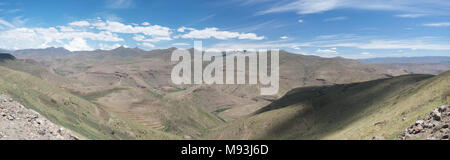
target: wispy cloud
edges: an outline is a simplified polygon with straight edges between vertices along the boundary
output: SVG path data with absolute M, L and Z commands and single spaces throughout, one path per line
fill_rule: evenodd
M 153 48 L 156 46 L 154 45 L 153 44 L 144 42 L 145 43 L 139 43 L 138 45 L 148 48 Z
M 10 28 L 14 28 L 14 25 L 7 21 L 2 19 L 1 17 L 0 19 L 0 25 L 6 26 L 6 27 Z
M 322 45 L 322 46 L 327 47 L 349 47 L 363 49 L 382 49 L 380 50 L 389 49 L 401 49 L 422 50 L 450 50 L 450 45 L 448 44 L 430 41 L 420 40 L 421 39 L 413 40 L 398 40 L 374 39 L 376 40 L 371 40 L 367 42 L 355 42 L 339 43 L 335 43 Z
M 210 15 L 209 15 L 198 20 L 197 23 L 206 21 L 210 19 L 211 19 L 216 16 L 216 14 L 212 14 Z
M 281 23 L 280 23 L 274 20 L 270 20 L 264 22 L 252 25 L 244 24 L 246 25 L 239 25 L 227 28 L 226 28 L 227 30 L 245 32 L 252 32 L 261 30 L 270 29 L 274 30 L 278 28 L 284 27 L 286 25 Z
M 215 17 L 217 15 L 215 14 L 211 14 L 209 15 L 204 17 L 197 20 L 196 20 L 190 24 L 186 26 L 191 26 L 199 23 L 207 21 Z
M 118 9 L 122 9 L 131 8 L 135 6 L 135 2 L 132 0 L 107 0 L 105 1 L 106 5 L 107 8 Z
M 322 54 L 338 54 L 337 49 L 338 48 L 331 48 L 329 49 L 317 49 L 316 52 Z
M 340 17 L 336 17 L 328 18 L 324 20 L 325 22 L 338 21 L 347 20 L 348 18 L 349 17 L 341 16 Z
M 241 5 L 245 6 L 252 5 L 262 3 L 268 2 L 273 0 L 233 0 L 233 1 L 241 3 Z
M 419 0 L 376 0 L 372 1 L 352 0 L 295 0 L 295 1 L 288 3 L 281 4 L 258 12 L 257 15 L 262 15 L 272 13 L 284 12 L 288 12 L 293 11 L 299 14 L 311 14 L 329 11 L 339 9 L 351 9 L 374 10 L 381 10 L 404 11 L 409 11 L 413 10 L 417 12 L 426 13 L 424 12 L 433 13 L 438 12 L 444 9 L 450 9 L 450 2 L 441 0 L 431 0 L 427 1 Z
M 20 27 L 24 25 L 29 19 L 25 18 L 22 17 L 24 16 L 18 16 L 14 18 L 12 22 L 15 27 Z
M 450 22 L 441 22 L 439 23 L 431 23 L 423 24 L 423 26 L 432 27 L 450 27 Z
M 287 43 L 279 41 L 265 41 L 267 42 L 253 43 L 243 43 L 227 42 L 223 42 L 215 44 L 210 47 L 211 48 L 215 50 L 225 51 L 230 50 L 247 50 L 266 49 L 277 49 L 290 48 L 300 50 L 300 47 L 306 47 L 310 46 L 309 44 L 305 43 Z
M 11 14 L 16 13 L 22 11 L 21 9 L 11 9 L 9 10 L 5 10 L 4 13 Z
M 71 26 L 83 27 L 90 26 L 90 23 L 87 21 L 75 21 L 68 24 Z
M 194 39 L 208 39 L 213 38 L 221 40 L 233 39 L 237 38 L 238 39 L 260 40 L 262 40 L 266 37 L 262 36 L 259 36 L 254 33 L 243 33 L 226 31 L 222 31 L 217 28 L 206 28 L 202 30 L 191 29 L 191 31 L 190 32 L 180 36 L 181 38 Z
M 406 39 L 385 38 L 381 38 L 376 36 L 361 36 L 350 34 L 338 34 L 334 35 L 326 35 L 318 36 L 315 41 L 303 42 L 310 45 L 308 46 L 312 47 L 327 48 L 334 47 L 341 47 L 361 49 L 387 50 L 392 49 L 399 49 L 422 50 L 450 50 L 450 44 L 448 39 L 441 37 L 414 37 Z
M 427 16 L 427 14 L 398 14 L 400 15 L 395 15 L 395 17 L 404 18 L 417 18 Z

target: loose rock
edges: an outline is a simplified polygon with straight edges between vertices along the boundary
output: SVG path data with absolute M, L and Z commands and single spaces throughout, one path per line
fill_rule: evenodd
M 405 132 L 398 136 L 398 139 L 405 140 L 412 139 L 416 139 L 439 140 L 449 140 L 450 130 L 449 126 L 450 122 L 450 106 L 444 106 L 440 106 L 435 109 L 423 119 L 417 120 L 415 124 L 405 129 Z
M 32 110 L 27 108 L 5 95 L 0 95 L 0 140 L 77 140 L 78 138 L 69 131 L 54 124 L 46 119 L 38 113 Z

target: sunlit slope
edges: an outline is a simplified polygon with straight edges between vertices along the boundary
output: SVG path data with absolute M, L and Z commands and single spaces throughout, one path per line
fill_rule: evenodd
M 37 111 L 55 123 L 73 131 L 81 137 L 87 139 L 174 139 L 179 138 L 160 131 L 152 130 L 137 123 L 113 114 L 105 109 L 77 96 L 71 94 L 60 88 L 27 73 L 16 71 L 0 66 L 0 93 L 8 95 L 19 101 L 26 106 Z
M 375 136 L 381 136 L 392 140 L 413 122 L 431 111 L 434 107 L 444 104 L 449 104 L 450 80 L 450 71 L 437 76 L 433 77 L 428 75 L 410 75 L 367 82 L 325 87 L 311 87 L 295 89 L 282 98 L 263 108 L 251 116 L 229 124 L 229 125 L 212 130 L 206 138 L 211 139 L 325 139 L 371 139 Z

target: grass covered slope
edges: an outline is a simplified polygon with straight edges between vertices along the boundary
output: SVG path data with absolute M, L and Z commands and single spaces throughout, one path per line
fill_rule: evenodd
M 250 116 L 213 130 L 204 138 L 211 139 L 371 139 L 375 136 L 393 139 L 417 119 L 423 117 L 438 105 L 449 104 L 450 80 L 450 71 L 438 76 L 422 75 L 410 75 L 359 83 L 319 87 L 310 87 L 294 89 L 280 99 L 265 107 Z
M 150 129 L 130 120 L 121 117 L 112 113 L 107 110 L 80 97 L 72 94 L 41 79 L 27 73 L 13 70 L 0 66 L 0 93 L 8 95 L 20 102 L 25 106 L 37 111 L 51 121 L 66 128 L 71 130 L 76 133 L 81 137 L 87 139 L 177 139 L 178 137 L 163 132 Z

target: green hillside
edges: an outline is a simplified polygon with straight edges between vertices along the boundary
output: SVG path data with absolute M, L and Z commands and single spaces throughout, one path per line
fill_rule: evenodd
M 319 87 L 310 87 L 294 89 L 280 99 L 265 107 L 250 116 L 213 130 L 208 134 L 207 139 L 371 139 L 375 136 L 381 136 L 392 140 L 417 119 L 423 117 L 437 106 L 450 103 L 450 71 L 437 76 L 423 75 L 410 75 L 359 83 Z
M 24 105 L 37 111 L 53 122 L 73 131 L 84 139 L 178 139 L 179 137 L 159 131 L 150 129 L 135 122 L 122 117 L 109 111 L 102 107 L 92 103 L 85 99 L 72 94 L 41 79 L 27 73 L 13 70 L 0 65 L 0 93 L 8 95 L 20 102 Z M 13 62 L 6 62 L 10 64 Z

